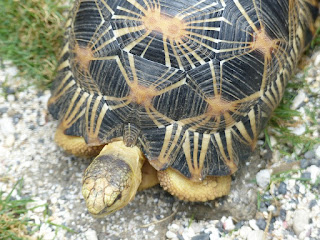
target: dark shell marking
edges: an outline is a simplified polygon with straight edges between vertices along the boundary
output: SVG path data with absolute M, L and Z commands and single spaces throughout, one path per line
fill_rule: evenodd
M 281 100 L 285 86 L 305 46 L 310 42 L 314 29 L 313 23 L 318 11 L 316 0 L 190 0 L 186 1 L 158 0 L 88 0 L 77 2 L 67 23 L 66 42 L 61 54 L 58 74 L 53 86 L 52 96 L 49 102 L 49 110 L 55 118 L 60 119 L 66 134 L 84 137 L 88 145 L 98 145 L 108 143 L 114 138 L 123 137 L 127 145 L 139 145 L 153 166 L 159 170 L 171 166 L 189 178 L 201 179 L 208 175 L 227 175 L 236 171 L 238 162 L 245 159 L 255 147 L 259 133 L 265 126 L 272 112 Z

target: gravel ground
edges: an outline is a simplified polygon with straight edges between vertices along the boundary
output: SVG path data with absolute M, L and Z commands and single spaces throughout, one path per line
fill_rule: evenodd
M 0 72 L 0 138 L 0 190 L 8 194 L 13 186 L 19 179 L 23 178 L 23 188 L 21 192 L 14 191 L 12 196 L 16 199 L 32 197 L 35 201 L 27 207 L 41 206 L 29 211 L 27 216 L 42 227 L 32 237 L 42 236 L 46 239 L 175 239 L 183 240 L 242 239 L 254 240 L 265 239 L 320 239 L 320 145 L 316 145 L 309 152 L 301 153 L 301 148 L 296 147 L 294 153 L 288 156 L 281 156 L 278 150 L 274 150 L 270 158 L 256 176 L 258 184 L 252 183 L 259 194 L 259 208 L 253 219 L 241 220 L 231 216 L 215 217 L 219 215 L 211 214 L 216 203 L 193 204 L 179 201 L 158 187 L 138 193 L 135 199 L 125 208 L 103 219 L 94 219 L 87 212 L 81 192 L 81 182 L 82 174 L 90 161 L 67 155 L 54 144 L 53 137 L 57 122 L 52 120 L 46 109 L 46 104 L 50 95 L 49 91 L 41 92 L 31 87 L 21 90 L 22 79 L 14 78 L 18 70 L 7 62 L 4 69 Z M 291 108 L 299 110 L 303 119 L 302 123 L 292 127 L 291 131 L 298 135 L 319 138 L 320 128 L 320 48 L 307 59 L 308 64 L 305 69 L 309 69 L 297 74 L 298 78 L 304 76 L 308 86 L 298 92 Z M 271 173 L 290 169 L 296 170 L 271 181 Z M 268 150 L 264 148 L 262 140 L 259 151 L 263 157 Z M 277 149 L 281 149 L 273 136 L 270 143 Z M 74 232 L 67 231 L 62 226 L 72 229 Z M 271 182 L 270 188 L 264 189 Z

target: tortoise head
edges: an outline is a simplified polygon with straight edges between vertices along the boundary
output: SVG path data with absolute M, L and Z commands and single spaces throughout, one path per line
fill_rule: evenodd
M 127 205 L 134 197 L 141 182 L 141 170 L 144 160 L 141 152 L 138 147 L 126 147 L 122 141 L 117 141 L 106 145 L 86 170 L 83 179 L 82 193 L 85 199 L 88 210 L 94 217 L 102 217 L 118 210 Z

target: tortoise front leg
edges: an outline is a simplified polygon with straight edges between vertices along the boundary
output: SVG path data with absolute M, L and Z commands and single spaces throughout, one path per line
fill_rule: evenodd
M 89 158 L 97 156 L 100 152 L 104 146 L 105 145 L 95 146 L 88 146 L 85 141 L 83 137 L 66 135 L 64 132 L 65 128 L 60 124 L 57 129 L 55 135 L 55 142 L 62 148 L 67 152 L 73 155 L 80 157 L 87 157 Z

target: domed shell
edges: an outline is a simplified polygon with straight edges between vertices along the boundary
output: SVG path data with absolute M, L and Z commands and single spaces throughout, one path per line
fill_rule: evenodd
M 296 65 L 298 59 L 314 32 L 313 19 L 317 15 L 316 1 L 310 0 L 259 0 L 200 0 L 117 0 L 78 0 L 75 5 L 66 27 L 65 44 L 62 50 L 56 79 L 53 85 L 51 98 L 49 102 L 49 110 L 53 116 L 61 121 L 67 135 L 83 136 L 89 146 L 106 144 L 116 138 L 121 138 L 129 146 L 138 145 L 143 151 L 152 165 L 159 171 L 171 166 L 189 178 L 199 181 L 208 175 L 229 175 L 236 171 L 239 161 L 246 159 L 255 147 L 259 134 L 264 127 L 272 112 L 281 100 L 286 83 Z

